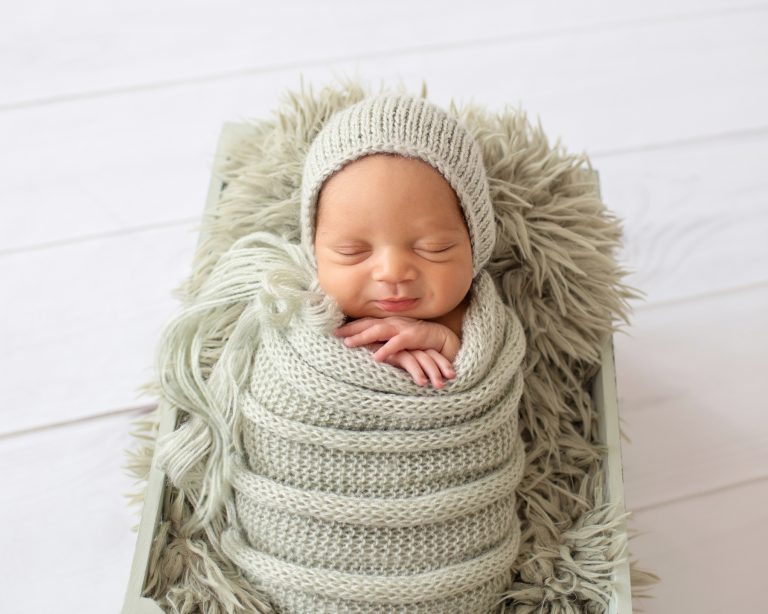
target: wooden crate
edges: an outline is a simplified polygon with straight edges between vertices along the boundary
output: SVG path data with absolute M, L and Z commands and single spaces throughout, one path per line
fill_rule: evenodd
M 620 511 L 624 512 L 623 476 L 613 346 L 612 337 L 607 337 L 602 348 L 601 369 L 594 381 L 592 393 L 598 413 L 600 441 L 607 446 L 607 460 L 604 464 L 609 499 L 618 504 Z M 135 552 L 122 614 L 164 614 L 162 610 L 154 600 L 141 596 L 145 583 L 151 545 L 159 520 L 166 481 L 165 474 L 155 467 L 151 468 L 139 527 Z M 629 562 L 624 562 L 615 569 L 614 590 L 607 614 L 631 614 L 632 610 L 629 568 Z M 217 149 L 216 160 L 222 160 L 247 129 L 244 124 L 226 123 L 221 133 Z M 210 211 L 217 206 L 223 186 L 219 178 L 212 176 L 205 208 Z M 170 432 L 176 425 L 176 410 L 161 415 L 158 437 Z M 626 533 L 626 524 L 622 523 L 620 530 Z

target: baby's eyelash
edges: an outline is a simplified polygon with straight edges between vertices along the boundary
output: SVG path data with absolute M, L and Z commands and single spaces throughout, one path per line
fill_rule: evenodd
M 451 245 L 446 247 L 436 248 L 425 247 L 417 248 L 417 249 L 431 253 L 440 253 L 445 252 L 455 247 Z

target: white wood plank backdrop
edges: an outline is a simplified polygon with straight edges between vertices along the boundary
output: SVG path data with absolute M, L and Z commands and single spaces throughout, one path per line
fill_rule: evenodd
M 176 307 L 170 293 L 188 271 L 218 133 L 224 121 L 268 115 L 286 88 L 298 88 L 299 76 L 319 86 L 339 75 L 358 74 L 374 84 L 401 80 L 416 89 L 424 78 L 436 103 L 471 100 L 496 108 L 520 105 L 571 151 L 587 151 L 600 174 L 605 201 L 625 222 L 626 240 L 621 259 L 633 272 L 628 281 L 648 293 L 627 333 L 616 338 L 618 380 L 623 429 L 632 441 L 624 446 L 626 498 L 641 536 L 631 542 L 637 559 L 664 577 L 654 599 L 639 605 L 651 613 L 761 611 L 762 552 L 768 547 L 768 404 L 761 388 L 768 362 L 768 178 L 768 4 L 720 0 L 620 3 L 604 0 L 495 2 L 484 0 L 452 10 L 437 1 L 364 4 L 347 1 L 277 3 L 148 1 L 110 2 L 36 0 L 4 9 L 0 25 L 0 334 L 7 347 L 0 358 L 0 519 L 0 612 L 118 612 L 128 576 L 136 518 L 121 496 L 132 488 L 121 467 L 131 419 L 152 401 L 136 391 L 150 377 L 155 340 Z

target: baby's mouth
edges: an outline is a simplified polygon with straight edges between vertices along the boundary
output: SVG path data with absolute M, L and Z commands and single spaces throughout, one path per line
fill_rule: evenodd
M 413 298 L 392 298 L 388 299 L 378 300 L 374 301 L 377 306 L 383 310 L 390 312 L 398 312 L 407 310 L 413 307 L 417 303 L 419 299 Z

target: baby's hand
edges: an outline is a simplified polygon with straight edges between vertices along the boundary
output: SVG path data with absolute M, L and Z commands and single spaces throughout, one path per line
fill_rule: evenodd
M 460 347 L 460 341 L 456 334 L 443 324 L 411 318 L 393 316 L 384 318 L 363 318 L 344 325 L 335 331 L 336 335 L 344 338 L 345 345 L 349 347 L 373 346 L 375 360 L 397 366 L 409 372 L 417 384 L 425 385 L 428 377 L 435 387 L 440 388 L 444 386 L 443 377 L 450 379 L 456 376 L 451 364 Z
M 424 386 L 430 381 L 435 388 L 443 388 L 445 379 L 452 379 L 456 376 L 451 364 L 441 353 L 433 349 L 426 350 L 403 350 L 387 357 L 384 362 L 403 369 L 410 374 L 414 382 L 420 386 Z

